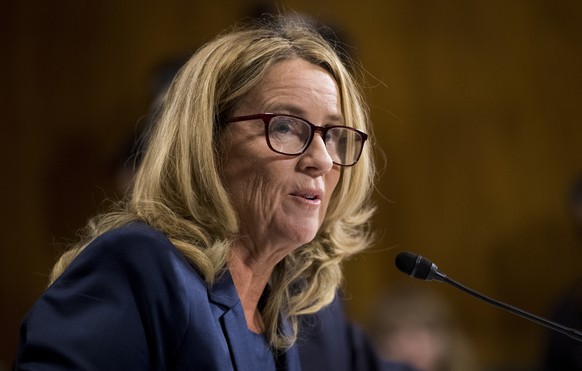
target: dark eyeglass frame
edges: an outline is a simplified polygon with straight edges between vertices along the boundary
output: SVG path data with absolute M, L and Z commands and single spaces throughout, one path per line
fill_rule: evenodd
M 361 139 L 361 145 L 360 150 L 352 164 L 343 164 L 333 161 L 334 164 L 344 167 L 349 167 L 355 165 L 358 161 L 363 151 L 364 145 L 369 135 L 355 128 L 342 125 L 318 126 L 301 117 L 289 114 L 269 113 L 259 113 L 257 114 L 233 117 L 225 121 L 229 123 L 261 119 L 263 121 L 265 129 L 265 138 L 268 146 L 273 152 L 284 155 L 291 156 L 296 156 L 304 153 L 309 147 L 313 139 L 316 132 L 321 134 L 325 144 L 328 145 L 325 141 L 326 135 L 328 131 L 334 128 L 343 128 L 357 133 Z M 269 134 L 269 123 L 274 117 L 289 117 L 300 120 L 306 123 L 310 126 L 310 135 L 305 144 L 303 149 L 296 153 L 287 153 L 276 150 L 270 143 Z

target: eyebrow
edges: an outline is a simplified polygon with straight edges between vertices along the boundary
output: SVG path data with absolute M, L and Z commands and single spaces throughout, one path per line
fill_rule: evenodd
M 281 104 L 283 105 L 276 105 L 270 108 L 269 112 L 273 113 L 288 114 L 304 118 L 305 119 L 307 112 L 301 108 L 293 105 Z M 340 114 L 329 114 L 331 115 L 326 115 L 324 123 L 313 123 L 319 125 L 323 125 L 334 124 L 332 125 L 340 124 L 344 125 L 344 117 Z

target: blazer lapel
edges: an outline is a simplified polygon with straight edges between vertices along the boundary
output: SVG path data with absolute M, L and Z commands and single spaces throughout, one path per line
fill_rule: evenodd
M 209 301 L 217 305 L 213 309 L 214 315 L 220 324 L 228 345 L 233 366 L 237 370 L 258 370 L 261 365 L 256 358 L 256 349 L 253 348 L 250 330 L 248 329 L 242 306 L 235 287 L 229 272 L 227 270 L 215 283 L 209 290 Z

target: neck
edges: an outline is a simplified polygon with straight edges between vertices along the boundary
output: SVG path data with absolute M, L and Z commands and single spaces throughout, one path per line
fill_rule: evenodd
M 228 261 L 228 267 L 236 289 L 242 304 L 248 328 L 252 331 L 258 333 L 263 333 L 265 329 L 258 305 L 260 299 L 269 280 L 275 265 L 267 263 L 260 259 L 258 259 L 250 254 L 250 250 L 246 249 L 242 244 L 235 243 L 231 251 Z

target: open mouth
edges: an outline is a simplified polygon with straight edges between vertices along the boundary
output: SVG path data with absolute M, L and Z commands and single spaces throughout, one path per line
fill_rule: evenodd
M 314 200 L 318 200 L 319 198 L 319 196 L 315 194 L 305 193 L 294 193 L 291 195 L 298 197 L 304 198 L 304 199 L 313 201 Z

